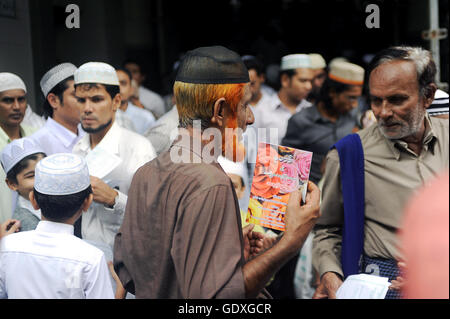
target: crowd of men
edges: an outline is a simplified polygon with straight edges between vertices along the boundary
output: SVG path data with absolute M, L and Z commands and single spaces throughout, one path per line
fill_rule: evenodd
M 178 64 L 172 96 L 165 99 L 143 86 L 145 75 L 138 63 L 129 59 L 117 68 L 103 62 L 88 62 L 78 67 L 70 63 L 58 64 L 43 74 L 40 85 L 45 100 L 42 117 L 27 103 L 27 86 L 19 76 L 10 72 L 0 73 L 0 298 L 336 298 L 337 290 L 348 276 L 363 273 L 389 278 L 391 285 L 385 297 L 448 298 L 448 193 L 428 191 L 446 179 L 448 188 L 449 147 L 448 94 L 438 89 L 435 81 L 436 67 L 429 51 L 418 47 L 399 46 L 380 50 L 366 68 L 337 57 L 327 64 L 320 54 L 289 54 L 280 60 L 279 87 L 273 88 L 265 84 L 265 69 L 255 56 L 238 54 L 222 46 L 198 48 L 187 52 Z M 301 202 L 301 191 L 291 192 L 285 215 L 286 230 L 282 232 L 247 223 L 246 216 L 259 141 L 313 152 L 305 203 Z M 416 204 L 424 208 L 413 217 L 435 216 L 440 222 L 421 227 L 416 237 L 409 234 L 411 222 L 405 222 L 406 211 L 416 193 L 429 193 Z M 414 239 L 423 243 L 423 255 L 412 249 Z M 234 129 L 235 135 L 227 135 L 227 129 Z M 443 259 L 427 253 L 431 249 Z M 436 230 L 440 235 L 428 238 Z

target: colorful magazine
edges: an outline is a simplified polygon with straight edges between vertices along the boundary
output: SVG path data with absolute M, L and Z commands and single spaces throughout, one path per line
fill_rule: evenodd
M 301 189 L 303 202 L 305 200 L 312 158 L 313 153 L 283 146 L 264 143 L 260 142 L 258 146 L 257 156 L 246 219 L 247 222 L 269 228 L 284 231 L 285 227 L 284 219 L 288 200 L 291 192 L 296 190 Z

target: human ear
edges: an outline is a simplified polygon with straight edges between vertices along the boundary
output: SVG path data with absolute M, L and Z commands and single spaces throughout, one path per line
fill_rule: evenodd
M 113 110 L 115 113 L 120 106 L 121 105 L 122 97 L 120 93 L 116 94 L 116 95 L 112 101 L 113 106 Z
M 47 100 L 49 104 L 52 108 L 54 110 L 58 109 L 61 106 L 61 102 L 58 96 L 53 93 L 49 93 L 47 97 Z
M 18 185 L 15 183 L 14 183 L 7 178 L 6 177 L 5 181 L 7 185 L 11 190 L 16 191 L 18 190 Z
M 429 83 L 431 84 L 427 85 L 424 95 L 424 104 L 425 108 L 427 108 L 431 105 L 434 100 L 435 93 L 437 89 L 437 87 L 435 83 Z
M 217 124 L 217 126 L 221 127 L 224 125 L 225 117 L 225 113 L 226 99 L 222 97 L 215 102 L 213 108 L 213 115 L 211 119 L 211 122 Z
M 91 193 L 85 200 L 82 205 L 82 211 L 85 212 L 86 212 L 92 203 L 93 199 L 93 194 Z
M 29 194 L 29 199 L 32 205 L 35 210 L 39 210 L 40 208 L 36 200 L 34 195 L 34 191 L 31 191 Z

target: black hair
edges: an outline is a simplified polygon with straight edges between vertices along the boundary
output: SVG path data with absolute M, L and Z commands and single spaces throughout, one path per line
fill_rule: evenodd
M 103 85 L 108 93 L 111 97 L 111 99 L 115 99 L 113 98 L 118 94 L 120 94 L 120 86 L 116 85 L 110 85 L 98 83 L 81 83 L 75 85 L 75 88 L 80 87 L 84 87 L 88 90 L 92 89 L 93 88 L 98 88 L 98 85 Z
M 260 75 L 264 74 L 264 69 L 262 64 L 257 58 L 253 57 L 249 58 L 243 58 L 243 61 L 245 65 L 249 71 L 253 69 L 257 74 L 258 76 L 262 76 Z
M 34 154 L 28 155 L 11 168 L 7 174 L 7 179 L 11 182 L 15 184 L 18 184 L 17 177 L 17 175 L 21 173 L 22 171 L 28 167 L 29 163 L 29 161 L 33 160 L 37 160 L 38 156 L 41 155 L 46 158 L 46 153 L 36 153 Z
M 423 49 L 419 47 L 399 46 L 394 46 L 383 50 L 376 54 L 368 66 L 367 78 L 369 78 L 372 71 L 380 65 L 391 61 L 400 60 L 410 61 L 413 62 L 416 68 L 419 90 L 419 94 L 425 97 L 429 97 L 429 84 L 434 83 L 437 70 L 431 54 L 428 50 Z
M 125 68 L 125 65 L 131 63 L 135 64 L 139 67 L 141 75 L 146 75 L 145 66 L 143 62 L 139 59 L 128 58 L 122 63 L 122 67 Z
M 131 72 L 127 69 L 123 67 L 124 68 L 120 67 L 116 67 L 115 69 L 117 73 L 117 71 L 121 71 L 125 73 L 126 73 L 129 78 L 129 79 L 131 83 L 132 77 L 132 76 Z
M 317 97 L 317 102 L 315 103 L 322 102 L 323 102 L 324 106 L 329 109 L 333 108 L 332 102 L 331 100 L 330 93 L 333 92 L 337 94 L 344 92 L 350 89 L 351 85 L 335 81 L 327 77 L 322 86 Z
M 62 105 L 64 103 L 63 98 L 64 92 L 69 88 L 68 83 L 70 80 L 74 80 L 74 76 L 70 76 L 70 77 L 58 83 L 47 95 L 51 93 L 55 94 L 59 99 Z M 49 102 L 48 101 L 46 96 L 45 99 L 43 106 L 43 109 L 45 118 L 52 117 L 53 117 L 53 109 Z
M 66 195 L 49 195 L 40 193 L 35 189 L 33 189 L 35 199 L 39 206 L 41 210 L 41 214 L 47 219 L 54 222 L 63 222 L 69 219 L 75 215 L 80 209 L 82 205 L 92 192 L 91 186 L 82 191 L 74 194 Z

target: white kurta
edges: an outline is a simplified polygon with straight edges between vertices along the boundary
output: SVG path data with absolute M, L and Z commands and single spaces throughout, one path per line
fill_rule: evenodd
M 72 150 L 75 144 L 84 136 L 85 132 L 81 129 L 81 125 L 78 126 L 78 135 L 69 130 L 51 118 L 49 117 L 46 122 L 44 127 L 43 127 L 35 133 L 29 137 L 36 142 L 42 147 L 45 152 L 47 156 L 58 153 L 72 153 Z
M 72 225 L 47 221 L 41 221 L 34 231 L 21 232 L 4 237 L 0 243 L 0 298 L 19 299 L 114 299 L 108 267 L 103 252 L 97 248 L 84 242 L 73 235 L 74 229 Z
M 165 112 L 165 105 L 164 101 L 160 95 L 142 86 L 140 86 L 138 90 L 139 99 L 145 108 L 146 109 L 151 111 L 158 118 L 162 116 Z
M 113 169 L 104 176 L 97 176 L 111 187 L 117 190 L 118 194 L 115 205 L 112 209 L 98 203 L 93 202 L 89 209 L 82 216 L 82 238 L 86 240 L 105 243 L 113 247 L 115 236 L 121 226 L 125 210 L 128 190 L 130 186 L 133 175 L 139 167 L 156 157 L 155 149 L 147 139 L 140 135 L 120 127 L 117 123 L 114 123 L 110 129 L 94 150 L 104 150 L 116 157 L 120 158 L 120 164 Z M 88 133 L 74 146 L 73 153 L 86 157 L 91 151 L 89 135 Z M 91 175 L 96 176 L 95 172 L 92 171 L 88 160 L 88 165 Z

